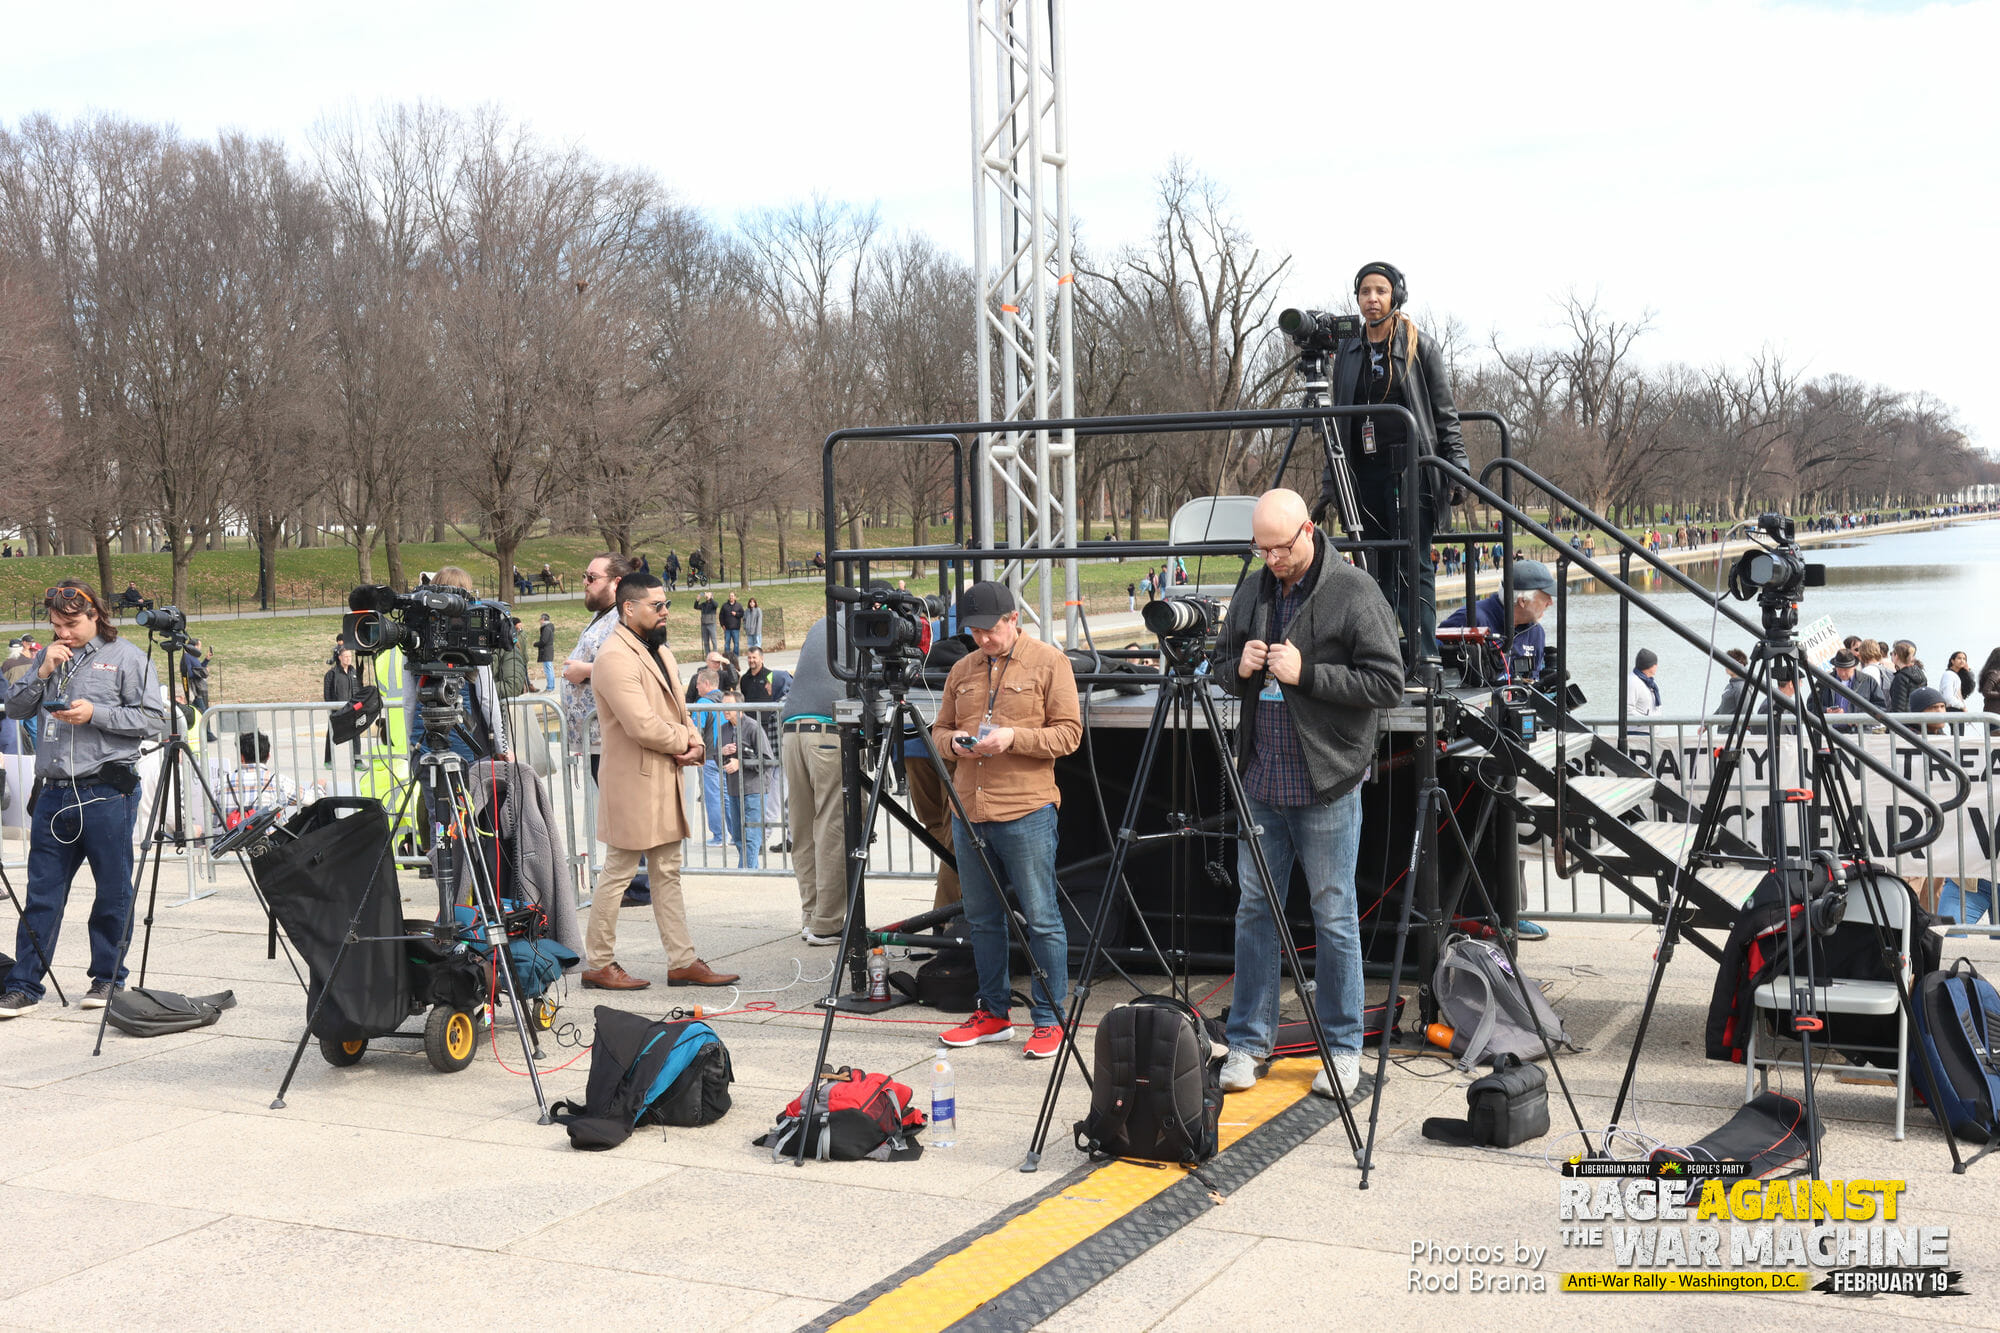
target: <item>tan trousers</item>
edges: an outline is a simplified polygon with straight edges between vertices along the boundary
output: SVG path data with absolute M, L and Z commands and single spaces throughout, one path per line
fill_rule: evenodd
M 781 760 L 786 783 L 793 862 L 801 899 L 802 925 L 814 935 L 839 936 L 845 925 L 847 893 L 846 853 L 839 736 L 838 732 L 783 732 Z
M 644 850 L 608 848 L 597 879 L 585 936 L 585 967 L 594 971 L 616 960 L 615 935 L 622 898 L 634 876 L 642 856 L 647 860 L 653 912 L 671 969 L 691 966 L 697 958 L 685 912 L 680 881 L 682 846 L 679 841 Z
M 925 755 L 907 758 L 906 770 L 911 812 L 931 836 L 946 848 L 953 848 L 952 815 L 950 803 L 936 769 Z M 946 907 L 960 901 L 961 893 L 957 871 L 940 861 L 933 909 Z M 947 771 L 953 766 L 947 761 Z

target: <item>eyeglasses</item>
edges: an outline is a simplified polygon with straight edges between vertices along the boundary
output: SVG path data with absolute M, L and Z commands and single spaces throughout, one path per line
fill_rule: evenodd
M 1311 521 L 1307 521 L 1284 542 L 1276 545 L 1266 546 L 1253 542 L 1251 548 L 1252 556 L 1260 556 L 1266 559 L 1273 558 L 1291 549 L 1301 535 L 1312 529 Z
M 646 608 L 656 612 L 664 612 L 669 608 L 670 602 L 664 600 L 654 600 L 643 603 Z
M 87 592 L 74 586 L 49 587 L 45 593 L 44 605 L 47 609 L 68 615 L 80 614 L 95 610 L 95 603 Z
M 583 581 L 587 584 L 599 581 L 609 580 L 609 574 L 602 574 L 592 573 L 587 571 L 583 577 Z

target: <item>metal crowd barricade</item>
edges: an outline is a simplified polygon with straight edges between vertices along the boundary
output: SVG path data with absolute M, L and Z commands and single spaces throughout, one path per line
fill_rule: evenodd
M 2000 935 L 2000 907 L 1993 887 L 2000 882 L 2000 838 L 1994 831 L 2000 808 L 1994 785 L 2000 771 L 2000 716 L 1975 711 L 1941 714 L 1893 714 L 1896 720 L 1912 728 L 1933 728 L 1928 738 L 1953 752 L 1974 786 L 1974 796 L 1947 816 L 1943 836 L 1921 852 L 1883 858 L 1896 873 L 1910 881 L 1930 908 L 1955 896 L 1964 904 L 1960 915 L 1978 918 L 1953 928 L 1965 934 Z M 1706 795 L 1714 748 L 1730 721 L 1727 716 L 1659 715 L 1628 719 L 1623 751 L 1698 806 Z M 1596 875 L 1581 872 L 1567 881 L 1556 875 L 1547 839 L 1523 844 L 1522 915 L 1539 920 L 1627 921 L 1647 919 L 1647 913 L 1625 893 Z M 1855 804 L 1868 822 L 1871 854 L 1880 855 L 1886 820 L 1915 820 L 1915 810 L 1894 804 L 1865 766 L 1843 765 Z M 1879 727 L 1834 715 L 1833 722 L 1851 728 L 1863 743 L 1886 746 L 1898 769 L 1940 800 L 1951 792 L 1952 780 L 1928 764 L 1920 774 L 1915 751 Z M 1762 808 L 1766 780 L 1760 762 L 1762 718 L 1748 741 L 1754 757 L 1736 768 L 1730 809 L 1738 813 Z M 1607 741 L 1619 736 L 1620 724 L 1615 717 L 1580 720 Z M 1761 827 L 1740 822 L 1732 826 L 1763 846 Z M 1818 835 L 1829 844 L 1834 830 L 1823 820 Z
M 416 804 L 402 805 L 411 770 L 401 721 L 386 707 L 382 718 L 353 743 L 334 745 L 328 725 L 333 705 L 323 702 L 221 704 L 204 715 L 190 734 L 190 743 L 201 760 L 204 777 L 219 798 L 230 773 L 242 764 L 241 736 L 256 731 L 270 740 L 268 766 L 307 802 L 322 796 L 362 796 L 380 800 L 393 815 L 403 809 L 396 830 L 396 862 L 405 868 L 425 865 L 415 834 Z M 511 754 L 535 769 L 548 788 L 558 821 L 570 840 L 571 875 L 587 893 L 590 848 L 578 844 L 578 833 L 587 827 L 577 814 L 583 767 L 562 743 L 563 714 L 557 701 L 548 694 L 528 694 L 504 701 Z M 184 796 L 187 827 L 215 833 L 215 819 L 199 789 L 189 786 Z M 196 844 L 195 858 L 212 882 L 215 875 L 205 840 Z
M 687 800 L 695 832 L 683 846 L 684 873 L 722 873 L 790 877 L 794 872 L 790 846 L 789 795 L 782 773 L 782 734 L 776 720 L 783 704 L 775 702 L 728 704 L 699 701 L 689 707 L 697 724 L 708 730 L 707 720 L 730 708 L 745 718 L 765 719 L 775 761 L 759 811 L 749 799 L 731 800 L 713 744 L 704 766 L 684 770 Z M 871 852 L 870 874 L 904 878 L 929 878 L 937 873 L 936 857 L 901 824 L 886 818 L 878 822 Z M 756 838 L 757 866 L 747 867 L 745 849 Z

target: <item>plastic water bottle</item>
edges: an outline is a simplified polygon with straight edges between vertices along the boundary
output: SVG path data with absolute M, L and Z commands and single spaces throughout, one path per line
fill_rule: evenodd
M 888 969 L 885 951 L 878 945 L 871 952 L 867 960 L 867 970 L 868 986 L 867 998 L 871 1001 L 885 1001 L 889 998 Z
M 940 1049 L 934 1057 L 931 1088 L 931 1120 L 926 1142 L 930 1148 L 949 1148 L 955 1146 L 955 1075 L 945 1051 Z

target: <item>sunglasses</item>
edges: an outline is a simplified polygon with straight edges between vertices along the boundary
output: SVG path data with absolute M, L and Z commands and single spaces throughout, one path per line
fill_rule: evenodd
M 44 608 L 68 615 L 73 615 L 95 610 L 95 602 L 85 590 L 71 586 L 49 587 L 45 593 Z

